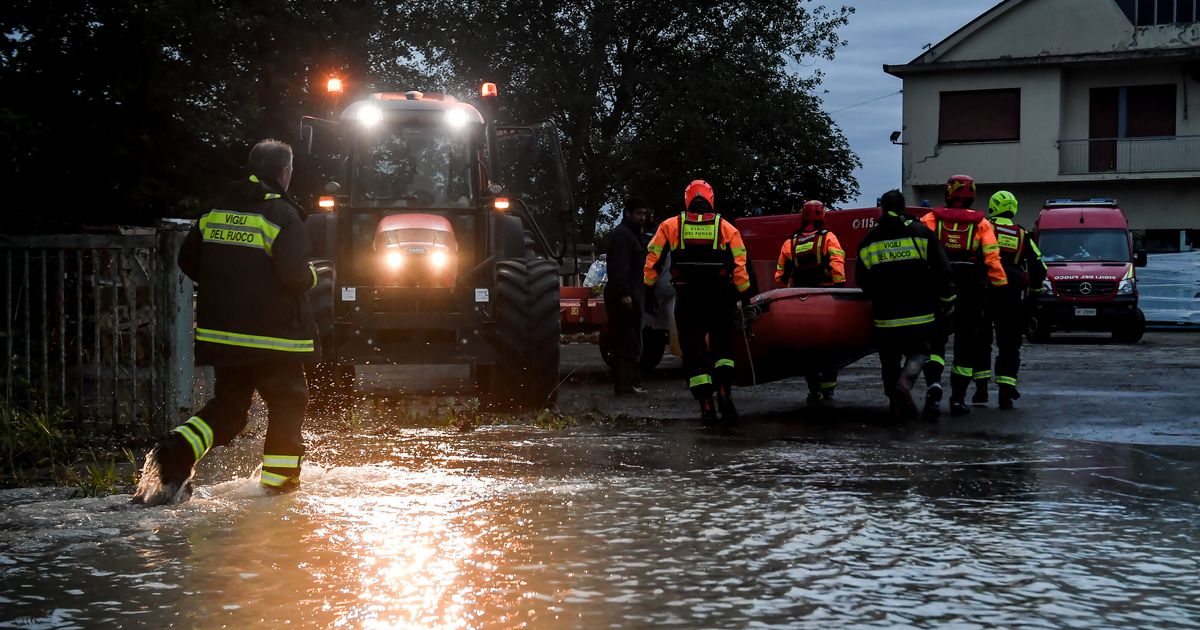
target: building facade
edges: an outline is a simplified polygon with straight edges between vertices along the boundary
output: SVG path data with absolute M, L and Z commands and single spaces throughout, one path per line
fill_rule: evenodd
M 1027 224 L 1046 198 L 1117 198 L 1140 242 L 1151 251 L 1176 251 L 1200 244 L 1200 0 L 1005 0 L 907 64 L 884 66 L 885 71 L 903 80 L 903 180 L 907 196 L 940 205 L 946 178 L 957 172 L 974 176 L 980 189 L 975 208 L 985 208 L 988 196 L 1005 188 L 1017 195 Z

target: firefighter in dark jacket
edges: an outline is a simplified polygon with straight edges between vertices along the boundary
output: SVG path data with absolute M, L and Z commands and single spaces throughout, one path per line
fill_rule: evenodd
M 1011 192 L 1002 190 L 992 195 L 989 201 L 988 215 L 996 234 L 1000 258 L 1009 283 L 993 291 L 988 301 L 984 325 L 985 331 L 981 352 L 983 357 L 981 367 L 986 371 L 991 365 L 991 331 L 994 326 L 997 349 L 994 377 L 998 386 L 999 408 L 1012 409 L 1014 400 L 1020 397 L 1017 386 L 1021 342 L 1028 320 L 1026 306 L 1030 294 L 1040 293 L 1047 271 L 1040 252 L 1028 232 L 1014 222 L 1018 207 L 1017 199 Z M 977 373 L 974 402 L 987 403 L 987 377 L 979 378 Z
M 700 179 L 688 184 L 684 194 L 685 212 L 662 221 L 650 243 L 644 267 L 645 299 L 650 300 L 665 257 L 669 252 L 671 280 L 676 289 L 675 319 L 678 330 L 684 370 L 692 395 L 700 404 L 702 421 L 708 424 L 715 423 L 719 408 L 721 420 L 728 424 L 735 423 L 738 415 L 730 397 L 734 377 L 733 340 L 736 302 L 748 300 L 751 284 L 746 264 L 746 249 L 738 230 L 714 211 L 715 196 L 710 184 Z M 717 399 L 716 408 L 713 402 L 714 389 Z
M 291 147 L 273 139 L 256 143 L 249 155 L 249 177 L 231 184 L 217 202 L 189 231 L 179 255 L 180 269 L 198 284 L 195 356 L 197 365 L 214 366 L 215 396 L 191 418 L 157 443 L 147 456 L 134 502 L 151 505 L 188 500 L 195 463 L 214 447 L 228 444 L 245 428 L 253 394 L 256 390 L 268 406 L 269 417 L 260 482 L 268 491 L 285 492 L 298 487 L 304 449 L 301 427 L 309 398 L 302 364 L 316 358 L 317 329 L 304 292 L 317 284 L 317 273 L 307 260 L 307 240 L 300 208 L 286 193 L 293 172 Z
M 636 367 L 641 353 L 643 296 L 642 283 L 646 251 L 641 234 L 648 215 L 648 201 L 637 196 L 626 199 L 622 222 L 613 230 L 607 256 L 607 280 L 604 291 L 605 308 L 608 319 L 608 334 L 611 340 L 612 365 L 614 374 L 614 393 L 618 395 L 629 394 L 645 394 L 646 390 L 635 384 Z
M 824 227 L 825 207 L 820 200 L 809 200 L 803 204 L 801 211 L 801 227 L 782 244 L 774 278 L 776 285 L 788 287 L 844 287 L 846 282 L 844 269 L 845 253 L 836 235 Z M 832 399 L 837 385 L 837 367 L 825 366 L 805 373 L 809 392 L 807 402 L 811 404 Z
M 984 304 L 989 290 L 1007 285 L 1007 279 L 999 257 L 999 249 L 993 229 L 983 213 L 971 209 L 976 191 L 974 180 L 968 175 L 953 175 L 949 179 L 946 186 L 946 207 L 933 209 L 922 218 L 922 222 L 932 231 L 943 246 L 950 261 L 958 296 L 952 325 L 948 317 L 939 320 L 930 358 L 925 367 L 924 374 L 928 386 L 923 414 L 930 420 L 940 417 L 940 403 L 943 394 L 941 380 L 945 365 L 945 351 L 952 328 L 954 338 L 950 404 L 951 414 L 957 416 L 970 413 L 965 401 L 966 392 L 974 377 L 976 369 L 983 371 L 981 347 L 984 325 Z
M 884 390 L 890 402 L 890 411 L 895 419 L 911 419 L 918 414 L 911 393 L 912 386 L 929 357 L 930 343 L 934 333 L 935 314 L 951 312 L 956 297 L 953 277 L 945 252 L 932 231 L 905 214 L 905 201 L 901 191 L 893 190 L 881 196 L 881 219 L 861 242 L 856 269 L 856 281 L 871 300 L 875 335 L 881 362 Z

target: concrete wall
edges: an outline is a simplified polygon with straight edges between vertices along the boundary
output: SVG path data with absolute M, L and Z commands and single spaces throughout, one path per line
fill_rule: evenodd
M 1135 28 L 1112 0 L 1024 0 L 999 7 L 989 16 L 951 36 L 920 57 L 922 61 L 946 62 L 1104 53 L 1167 48 L 1184 48 L 1200 45 L 1200 24 L 1158 26 Z
M 1193 180 L 1121 180 L 1057 183 L 1017 183 L 1004 185 L 988 184 L 979 186 L 974 208 L 986 211 L 988 200 L 993 193 L 1003 188 L 1015 194 L 1020 204 L 1018 222 L 1031 228 L 1044 201 L 1051 198 L 1116 198 L 1130 221 L 1131 229 L 1139 230 L 1156 229 L 1200 229 L 1200 182 Z M 918 187 L 911 191 L 910 203 L 919 203 L 921 199 L 928 199 L 934 206 L 941 205 L 943 198 L 943 185 Z
M 910 75 L 904 79 L 903 109 L 904 141 L 902 164 L 902 178 L 907 187 L 944 183 L 948 176 L 959 172 L 971 174 L 982 182 L 1002 182 L 1043 181 L 1058 174 L 1058 157 L 1056 143 L 1059 138 L 1062 83 L 1060 69 L 1048 68 Z M 1020 141 L 938 145 L 938 120 L 941 91 L 1021 88 L 1021 110 Z

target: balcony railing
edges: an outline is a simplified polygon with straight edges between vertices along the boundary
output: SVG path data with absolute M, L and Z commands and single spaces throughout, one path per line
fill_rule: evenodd
M 1096 173 L 1140 173 L 1182 171 L 1200 171 L 1200 136 L 1165 136 L 1141 138 L 1064 140 L 1059 141 L 1060 171 L 1061 175 Z

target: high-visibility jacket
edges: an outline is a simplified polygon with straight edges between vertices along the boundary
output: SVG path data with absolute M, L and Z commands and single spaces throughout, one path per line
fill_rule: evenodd
M 179 253 L 180 269 L 198 284 L 195 359 L 199 365 L 230 366 L 285 360 L 311 360 L 316 356 L 317 328 L 304 292 L 317 284 L 317 275 L 307 258 L 307 237 L 299 208 L 280 187 L 254 176 L 231 184 L 219 201 L 192 226 Z
M 844 269 L 845 253 L 835 234 L 827 229 L 817 229 L 809 225 L 806 231 L 798 231 L 782 244 L 774 277 L 776 284 L 781 286 L 808 287 L 843 285 L 846 281 Z
M 999 258 L 999 248 L 991 223 L 987 221 L 982 213 L 971 209 L 947 208 L 936 208 L 923 216 L 921 222 L 932 231 L 943 246 L 950 261 L 953 265 L 971 264 L 980 270 L 979 277 L 983 278 L 985 268 L 987 281 L 993 286 L 999 287 L 1007 284 L 1007 279 Z M 965 291 L 969 287 L 959 287 Z
M 647 255 L 643 271 L 645 286 L 653 286 L 661 271 L 660 261 L 666 253 L 670 253 L 670 270 L 672 282 L 677 285 L 696 285 L 708 288 L 716 288 L 730 284 L 739 292 L 749 290 L 750 280 L 746 265 L 746 249 L 738 230 L 718 214 L 686 212 L 664 220 L 659 226 L 647 249 Z
M 910 217 L 885 212 L 861 243 L 856 268 L 856 282 L 871 300 L 875 328 L 892 329 L 933 323 L 937 312 L 956 299 L 954 279 L 944 249 L 930 230 Z
M 1040 291 L 1048 269 L 1036 244 L 1029 236 L 1028 232 L 1008 218 L 996 217 L 992 222 L 999 248 L 999 257 L 1004 268 L 1011 287 L 1019 292 L 1029 288 L 1036 292 Z

